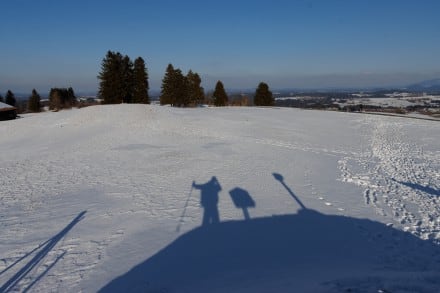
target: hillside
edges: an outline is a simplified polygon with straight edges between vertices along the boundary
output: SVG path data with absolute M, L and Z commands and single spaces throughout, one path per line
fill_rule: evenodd
M 439 78 L 435 79 L 422 81 L 421 82 L 409 85 L 407 88 L 411 90 L 422 91 L 439 91 L 440 89 L 440 79 Z
M 391 117 L 281 108 L 208 108 L 186 109 L 140 105 L 107 105 L 65 111 L 23 115 L 20 120 L 0 122 L 0 219 L 0 292 L 65 292 L 285 292 L 437 292 L 440 287 L 440 134 L 438 122 Z

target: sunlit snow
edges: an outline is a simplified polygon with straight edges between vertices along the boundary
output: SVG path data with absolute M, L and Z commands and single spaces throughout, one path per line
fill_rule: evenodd
M 404 118 L 280 108 L 203 108 L 187 109 L 142 105 L 111 105 L 25 115 L 18 120 L 0 122 L 0 292 L 7 292 L 216 292 L 382 292 L 438 292 L 440 285 L 440 130 L 438 122 Z

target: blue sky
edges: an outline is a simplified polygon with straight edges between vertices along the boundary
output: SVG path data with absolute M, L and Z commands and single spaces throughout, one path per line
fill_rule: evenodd
M 271 88 L 305 88 L 395 86 L 440 77 L 440 0 L 331 0 L 250 1 L 231 0 L 213 1 L 182 1 L 164 0 L 158 1 L 68 0 L 15 0 L 0 2 L 0 94 L 10 89 L 19 92 L 29 92 L 34 88 L 43 93 L 54 87 L 72 86 L 76 91 L 96 91 L 98 86 L 97 76 L 100 69 L 100 63 L 108 50 L 118 51 L 134 59 L 140 55 L 146 60 L 152 89 L 159 89 L 166 66 L 170 63 L 186 72 L 191 69 L 202 76 L 205 90 L 213 89 L 216 80 L 222 80 L 227 89 L 254 88 L 261 81 L 267 82 Z

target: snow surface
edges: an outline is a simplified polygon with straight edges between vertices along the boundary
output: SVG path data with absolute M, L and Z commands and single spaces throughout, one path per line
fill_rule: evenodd
M 3 109 L 7 109 L 14 108 L 14 107 L 5 103 L 1 102 L 0 103 L 0 110 Z
M 392 107 L 403 108 L 413 106 L 418 106 L 429 105 L 434 106 L 434 101 L 440 100 L 440 96 L 427 95 L 421 96 L 413 96 L 408 93 L 397 93 L 395 94 L 386 95 L 389 97 L 383 98 L 368 98 L 368 96 L 361 96 L 357 98 L 349 99 L 344 102 L 338 102 L 338 104 L 342 106 L 357 105 L 361 104 L 366 105 L 376 106 L 383 107 Z
M 440 292 L 440 130 L 438 122 L 392 117 L 280 108 L 213 108 L 179 109 L 167 107 L 136 105 L 108 105 L 65 111 L 23 115 L 22 119 L 0 122 L 0 292 L 340 292 Z M 202 225 L 204 219 L 214 223 Z

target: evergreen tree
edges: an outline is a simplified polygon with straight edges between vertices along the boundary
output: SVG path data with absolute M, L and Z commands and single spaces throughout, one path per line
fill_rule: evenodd
M 57 89 L 53 88 L 51 88 L 49 95 L 49 110 L 54 110 L 58 111 L 58 110 L 62 109 L 62 98 L 59 91 Z
M 53 88 L 50 90 L 49 97 L 49 109 L 52 110 L 59 110 L 67 108 L 71 108 L 72 106 L 76 105 L 77 101 L 76 97 L 72 88 L 70 86 L 68 89 L 64 88 Z
M 139 56 L 134 63 L 134 77 L 133 100 L 134 103 L 139 103 L 148 104 L 150 103 L 149 99 L 148 90 L 149 90 L 148 75 L 144 60 Z
M 32 91 L 32 95 L 29 97 L 28 102 L 28 106 L 27 104 L 28 111 L 33 112 L 40 112 L 41 108 L 41 105 L 40 100 L 41 100 L 40 96 L 34 88 Z
M 100 80 L 99 91 L 99 97 L 107 104 L 112 104 L 124 102 L 128 103 L 132 102 L 134 83 L 134 73 L 133 64 L 128 56 L 123 56 L 121 53 L 117 52 L 108 51 L 106 56 L 101 63 L 101 70 L 97 78 Z
M 121 96 L 123 100 L 124 103 L 132 103 L 133 101 L 134 83 L 134 72 L 133 63 L 127 55 L 126 55 L 122 58 L 121 63 L 121 70 L 119 78 L 120 78 L 121 88 Z
M 0 102 L 4 102 L 3 96 L 0 94 Z
M 174 105 L 180 107 L 184 107 L 189 105 L 189 98 L 187 86 L 187 80 L 180 69 L 175 69 L 173 75 L 172 83 L 173 85 L 173 100 L 175 101 Z
M 185 77 L 180 69 L 175 69 L 171 63 L 167 67 L 165 75 L 162 81 L 160 101 L 161 105 L 167 104 L 171 104 L 172 106 L 185 107 L 189 106 L 191 104 L 195 104 L 203 101 L 204 97 L 203 88 L 200 86 L 201 82 L 200 76 L 197 73 L 193 73 L 190 69 L 189 73 Z
M 69 108 L 76 105 L 77 101 L 74 91 L 72 87 L 69 87 L 67 90 L 66 98 L 64 102 L 64 107 Z
M 15 95 L 11 92 L 13 91 L 8 90 L 6 95 L 5 98 L 5 103 L 14 107 L 16 106 L 16 100 Z
M 273 106 L 274 104 L 274 99 L 272 93 L 269 89 L 269 87 L 266 83 L 262 82 L 261 82 L 256 90 L 256 92 L 254 98 L 254 104 L 257 106 Z
M 162 105 L 169 104 L 173 105 L 175 101 L 173 101 L 174 96 L 173 91 L 174 91 L 173 86 L 173 82 L 175 70 L 172 64 L 168 64 L 164 77 L 162 80 L 161 90 L 160 103 Z
M 120 103 L 120 98 L 118 95 L 116 88 L 117 87 L 115 71 L 119 71 L 117 69 L 118 62 L 116 62 L 117 56 L 116 52 L 108 51 L 105 58 L 101 61 L 101 71 L 98 76 L 98 79 L 100 79 L 99 91 L 98 95 L 103 101 L 103 103 L 109 104 L 116 103 Z
M 216 85 L 214 93 L 213 92 L 214 102 L 215 106 L 226 106 L 228 103 L 228 97 L 226 93 L 222 82 L 220 81 L 218 81 Z
M 200 76 L 196 73 L 195 73 L 190 70 L 187 75 L 186 77 L 189 102 L 190 103 L 195 105 L 203 103 L 204 97 L 204 90 L 202 86 L 201 88 L 201 80 Z
M 75 96 L 75 95 L 74 91 L 72 87 L 69 87 L 67 90 L 67 95 L 66 93 L 67 101 L 67 102 L 71 103 L 72 105 L 74 101 L 76 97 Z

